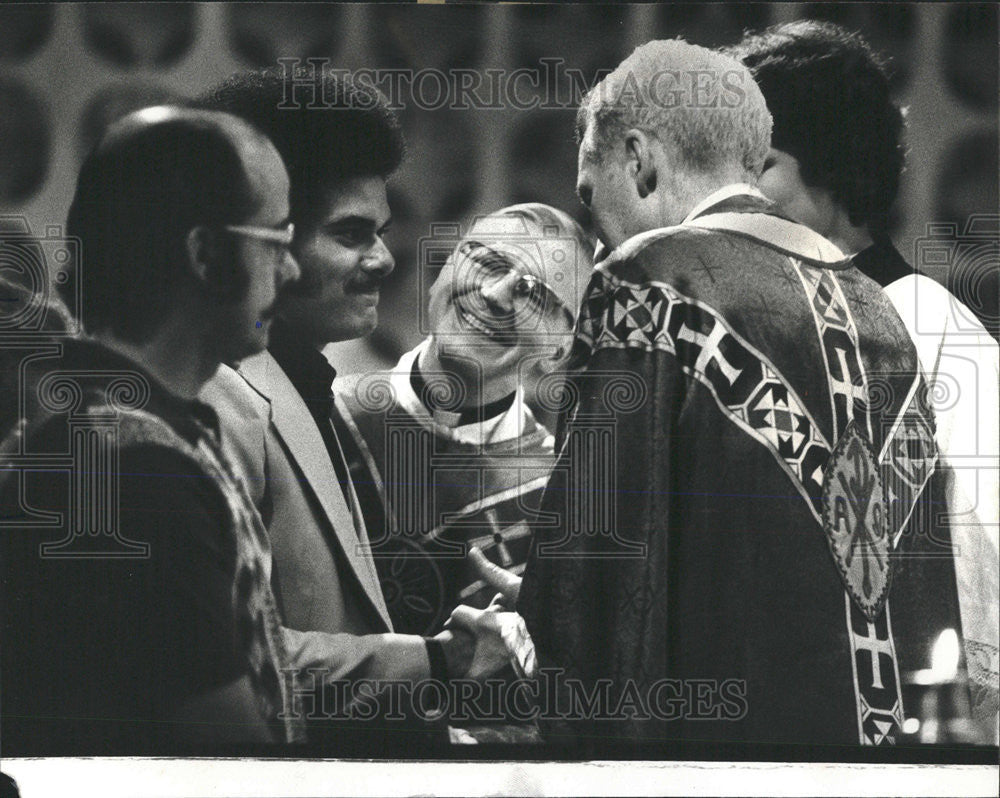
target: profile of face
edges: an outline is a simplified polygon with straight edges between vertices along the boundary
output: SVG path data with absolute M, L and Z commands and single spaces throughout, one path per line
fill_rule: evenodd
M 571 348 L 576 309 L 579 302 L 580 258 L 590 259 L 575 236 L 544 228 L 538 222 L 523 215 L 502 211 L 476 220 L 443 267 L 429 292 L 428 317 L 439 362 L 464 373 L 473 368 L 487 380 L 498 377 L 517 378 L 519 365 L 527 359 L 550 370 L 558 366 Z
M 620 157 L 598 137 L 592 115 L 588 113 L 588 120 L 579 148 L 578 156 L 577 193 L 582 203 L 589 209 L 594 229 L 599 239 L 608 249 L 612 249 L 634 234 L 632 227 L 638 215 L 637 200 L 634 183 L 628 179 L 624 157 Z
M 324 204 L 313 217 L 316 221 L 306 228 L 297 231 L 293 250 L 303 276 L 283 297 L 279 311 L 281 322 L 301 340 L 319 347 L 331 342 L 354 339 L 372 333 L 378 322 L 377 308 L 382 280 L 394 270 L 395 262 L 383 240 L 391 220 L 384 179 L 378 176 L 364 176 L 344 180 L 325 191 Z
M 255 210 L 247 219 L 223 229 L 222 233 L 233 238 L 232 253 L 244 277 L 244 289 L 232 302 L 223 302 L 218 312 L 224 321 L 218 337 L 226 349 L 221 359 L 227 362 L 233 362 L 263 350 L 268 345 L 270 329 L 276 314 L 280 299 L 287 287 L 300 277 L 299 266 L 290 251 L 289 218 L 289 178 L 279 154 L 268 141 L 247 146 L 243 154 Z
M 757 186 L 762 193 L 777 204 L 785 215 L 821 234 L 827 234 L 831 223 L 832 201 L 828 192 L 820 188 L 808 186 L 802 178 L 799 161 L 791 154 L 772 147 L 765 160 L 764 168 Z

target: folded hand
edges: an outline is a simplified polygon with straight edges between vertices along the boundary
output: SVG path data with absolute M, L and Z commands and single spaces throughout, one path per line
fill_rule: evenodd
M 500 606 L 494 602 L 485 610 L 479 610 L 466 605 L 461 605 L 454 610 L 445 625 L 445 629 L 460 633 L 470 633 L 474 640 L 474 649 L 467 671 L 460 676 L 479 680 L 483 680 L 502 670 L 510 662 L 510 655 L 501 635 L 501 626 L 499 619 Z

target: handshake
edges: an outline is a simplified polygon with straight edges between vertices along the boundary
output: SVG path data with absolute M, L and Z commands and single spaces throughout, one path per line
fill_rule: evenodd
M 534 676 L 535 664 L 534 648 L 522 618 L 514 611 L 521 585 L 521 578 L 490 562 L 477 547 L 472 547 L 467 555 L 484 581 L 498 592 L 489 606 L 483 611 L 463 604 L 456 608 L 444 625 L 444 630 L 435 637 L 443 646 L 449 678 L 484 680 L 496 674 L 509 664 L 521 678 Z

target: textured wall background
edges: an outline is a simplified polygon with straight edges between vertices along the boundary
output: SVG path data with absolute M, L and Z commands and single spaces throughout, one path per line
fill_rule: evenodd
M 0 214 L 24 214 L 36 236 L 63 222 L 82 155 L 109 121 L 141 105 L 198 94 L 236 70 L 276 63 L 277 57 L 329 57 L 336 67 L 402 69 L 540 70 L 540 59 L 560 58 L 591 80 L 597 69 L 614 67 L 635 45 L 652 38 L 680 35 L 709 47 L 737 41 L 743 29 L 806 17 L 830 19 L 862 31 L 877 48 L 893 56 L 896 94 L 909 109 L 908 165 L 892 228 L 898 247 L 913 260 L 929 222 L 955 223 L 960 238 L 972 214 L 989 214 L 977 254 L 945 265 L 917 264 L 947 283 L 995 329 L 997 316 L 998 84 L 997 7 L 959 4 L 742 4 L 599 6 L 485 6 L 238 4 L 142 4 L 0 5 Z M 396 226 L 389 242 L 398 259 L 397 271 L 383 293 L 383 322 L 377 343 L 386 358 L 419 341 L 417 243 L 435 221 L 461 221 L 515 201 L 538 200 L 564 208 L 586 221 L 575 195 L 575 152 L 571 109 L 422 110 L 410 103 L 402 113 L 411 155 L 391 187 Z

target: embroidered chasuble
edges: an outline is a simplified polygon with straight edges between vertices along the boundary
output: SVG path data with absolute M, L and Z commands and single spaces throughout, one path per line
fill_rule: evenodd
M 625 741 L 704 740 L 882 745 L 897 742 L 906 712 L 900 690 L 901 673 L 928 666 L 931 645 L 944 628 L 960 632 L 951 548 L 935 472 L 934 424 L 913 345 L 886 295 L 825 239 L 777 215 L 769 201 L 749 190 L 708 206 L 680 226 L 651 231 L 624 242 L 595 269 L 577 330 L 577 353 L 587 365 L 572 382 L 559 457 L 542 504 L 543 517 L 557 520 L 537 525 L 518 606 L 536 647 L 539 669 L 550 669 L 542 731 L 552 741 L 576 740 L 594 747 Z

